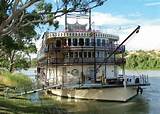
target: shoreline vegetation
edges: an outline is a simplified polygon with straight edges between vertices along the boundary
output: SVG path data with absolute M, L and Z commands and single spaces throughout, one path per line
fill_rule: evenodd
M 19 73 L 11 73 L 7 71 L 0 71 L 0 85 L 5 85 L 7 88 L 7 86 L 12 88 L 23 89 L 30 89 L 31 88 L 33 83 L 32 82 L 32 81 L 29 77 L 24 75 L 25 74 Z
M 16 93 L 24 90 L 31 90 L 33 86 L 33 83 L 31 79 L 23 74 L 19 73 L 12 73 L 5 71 L 0 70 L 0 114 L 13 114 L 11 113 L 18 114 L 58 114 L 67 114 L 67 112 L 62 106 L 61 108 L 61 104 L 57 102 L 51 97 L 47 95 L 47 96 L 42 92 L 34 93 L 21 96 L 16 96 Z M 35 98 L 34 94 L 38 94 L 37 98 L 36 96 Z
M 126 63 L 125 67 L 126 67 L 127 70 L 135 70 L 133 69 L 142 70 L 160 70 L 160 51 L 156 50 L 147 51 L 139 50 L 137 51 L 129 51 L 125 53 Z

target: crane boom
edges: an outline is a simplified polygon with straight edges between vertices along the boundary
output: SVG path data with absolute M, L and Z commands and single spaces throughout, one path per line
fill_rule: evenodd
M 139 24 L 138 26 L 132 33 L 128 35 L 128 37 L 123 40 L 121 44 L 117 46 L 117 47 L 109 56 L 105 58 L 103 63 L 99 65 L 96 69 L 96 73 L 95 71 L 96 74 L 99 69 L 103 64 L 104 63 L 106 63 L 111 56 L 125 43 L 134 33 L 138 33 L 140 29 L 140 28 Z

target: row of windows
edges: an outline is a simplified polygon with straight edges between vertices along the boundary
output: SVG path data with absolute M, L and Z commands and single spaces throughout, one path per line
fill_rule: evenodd
M 47 37 L 54 37 L 59 36 L 57 37 L 68 36 L 84 36 L 89 37 L 87 36 L 92 37 L 93 35 L 93 33 L 89 32 L 80 32 L 82 33 L 76 32 L 71 32 L 73 33 L 69 32 L 71 33 L 49 33 L 48 32 Z M 118 37 L 110 34 L 96 33 L 95 32 L 95 36 L 98 37 L 111 37 L 109 38 L 114 37 Z
M 93 57 L 100 58 L 104 58 L 105 56 L 105 52 L 101 51 L 97 51 L 96 53 L 94 52 L 89 52 L 86 51 L 82 52 L 69 52 L 64 54 L 65 56 L 65 58 L 95 58 Z
M 80 39 L 74 38 L 73 39 L 69 38 L 67 39 L 63 39 L 62 41 L 60 40 L 56 40 L 56 47 L 61 47 L 61 45 L 66 46 L 95 46 L 93 45 L 100 46 L 104 46 L 107 44 L 105 43 L 109 43 L 104 39 L 95 39 L 91 38 L 93 39 L 87 38 L 83 39 L 85 38 L 78 38 Z M 110 44 L 113 42 L 109 42 Z M 55 46 L 54 44 L 53 46 Z

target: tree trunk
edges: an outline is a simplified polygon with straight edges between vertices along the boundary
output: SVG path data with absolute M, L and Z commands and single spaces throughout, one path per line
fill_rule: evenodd
M 13 68 L 14 68 L 12 63 L 9 68 L 9 72 L 13 72 Z
M 14 49 L 11 53 L 9 59 L 10 57 L 10 61 L 9 72 L 13 72 L 14 66 L 14 61 L 15 51 Z

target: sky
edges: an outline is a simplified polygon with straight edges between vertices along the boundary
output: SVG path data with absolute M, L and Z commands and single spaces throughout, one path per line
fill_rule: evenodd
M 139 24 L 141 27 L 140 32 L 133 37 L 128 40 L 125 44 L 127 50 L 160 50 L 160 0 L 108 0 L 108 1 L 103 4 L 105 5 L 96 8 L 92 10 L 92 22 L 94 22 L 94 25 L 95 29 L 99 29 L 103 31 L 104 32 L 118 35 L 120 38 L 119 43 L 123 41 Z M 64 25 L 64 17 L 60 17 L 62 18 L 58 18 L 60 25 Z M 54 29 L 50 29 L 51 32 Z
M 95 19 L 95 24 L 103 26 L 105 26 L 107 31 L 120 36 L 120 42 L 125 38 L 139 25 L 141 26 L 140 32 L 135 36 L 128 41 L 127 40 L 126 46 L 128 50 L 140 50 L 138 49 L 147 50 L 151 50 L 156 49 L 160 50 L 160 0 L 109 0 L 101 7 L 97 7 L 99 8 L 94 9 L 93 13 L 95 13 L 95 16 L 93 16 Z

